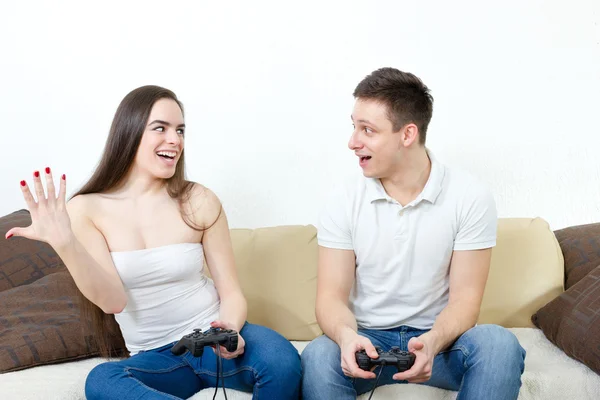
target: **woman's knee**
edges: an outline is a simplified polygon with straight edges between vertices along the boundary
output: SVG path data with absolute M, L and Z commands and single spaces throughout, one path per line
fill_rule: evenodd
M 241 333 L 246 342 L 247 352 L 247 356 L 254 358 L 258 369 L 271 375 L 277 376 L 278 379 L 283 379 L 287 381 L 294 380 L 300 381 L 301 375 L 301 367 L 300 356 L 297 350 L 290 341 L 277 332 L 269 328 L 258 325 L 246 324 Z
M 104 399 L 109 395 L 111 388 L 113 388 L 115 383 L 114 381 L 120 377 L 120 375 L 125 374 L 124 369 L 115 362 L 105 362 L 98 365 L 91 370 L 86 379 L 85 386 L 85 395 L 87 400 Z
M 302 376 L 302 371 L 300 355 L 296 348 L 290 343 L 288 348 L 287 345 L 285 350 L 275 356 L 274 367 L 277 371 L 273 374 L 286 382 L 293 382 L 299 386 Z

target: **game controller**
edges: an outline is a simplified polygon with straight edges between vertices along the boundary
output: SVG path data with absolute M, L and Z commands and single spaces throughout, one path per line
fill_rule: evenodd
M 218 328 L 211 328 L 205 332 L 200 329 L 194 329 L 193 333 L 183 336 L 171 349 L 172 354 L 177 355 L 185 354 L 184 353 L 189 350 L 194 357 L 201 357 L 205 346 L 220 345 L 224 346 L 228 352 L 232 352 L 236 350 L 238 345 L 238 333 L 234 330 Z
M 415 355 L 406 351 L 402 351 L 398 346 L 391 347 L 390 351 L 385 352 L 377 346 L 374 346 L 379 356 L 379 357 L 375 359 L 370 358 L 367 354 L 365 350 L 361 350 L 356 353 L 356 361 L 360 369 L 367 371 L 371 370 L 372 367 L 381 365 L 390 366 L 395 366 L 398 370 L 398 372 L 403 372 L 409 369 L 413 366 L 415 359 Z

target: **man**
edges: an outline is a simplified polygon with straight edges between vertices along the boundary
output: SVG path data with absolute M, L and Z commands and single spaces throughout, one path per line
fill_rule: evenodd
M 427 129 L 432 115 L 433 101 L 428 88 L 415 75 L 390 68 L 383 68 L 375 71 L 358 84 L 354 92 L 355 102 L 352 117 L 354 129 L 347 146 L 357 155 L 363 174 L 335 191 L 320 217 L 318 229 L 319 255 L 316 315 L 318 322 L 325 334 L 311 342 L 302 354 L 303 376 L 303 395 L 305 399 L 355 399 L 357 395 L 371 391 L 380 370 L 364 371 L 358 368 L 354 354 L 363 348 L 372 359 L 378 357 L 374 345 L 387 352 L 394 345 L 417 356 L 413 367 L 399 374 L 394 367 L 383 368 L 378 385 L 412 382 L 458 391 L 458 399 L 517 399 L 524 367 L 525 352 L 513 334 L 498 325 L 476 325 L 491 258 L 491 249 L 496 243 L 497 215 L 493 196 L 485 186 L 466 172 L 448 168 L 438 162 L 425 145 Z

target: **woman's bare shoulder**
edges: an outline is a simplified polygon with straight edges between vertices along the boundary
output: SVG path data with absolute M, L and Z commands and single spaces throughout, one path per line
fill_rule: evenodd
M 93 215 L 93 211 L 98 209 L 100 206 L 102 201 L 102 197 L 95 193 L 88 194 L 83 194 L 77 195 L 67 201 L 66 205 L 68 213 L 71 218 L 83 218 L 92 219 Z
M 220 200 L 216 194 L 210 189 L 204 185 L 192 181 L 192 186 L 187 206 L 188 210 L 196 224 L 203 226 L 212 224 L 218 217 L 222 211 L 222 205 Z

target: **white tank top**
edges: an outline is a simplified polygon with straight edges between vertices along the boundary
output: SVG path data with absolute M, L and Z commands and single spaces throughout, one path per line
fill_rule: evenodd
M 204 261 L 202 243 L 183 243 L 133 251 L 111 252 L 111 257 L 124 285 L 128 301 L 122 313 L 115 314 L 115 318 L 119 325 L 127 347 L 132 356 L 143 350 L 150 350 L 178 340 L 184 335 L 192 332 L 196 328 L 207 330 L 213 320 L 218 319 L 220 302 L 214 283 L 203 273 Z

